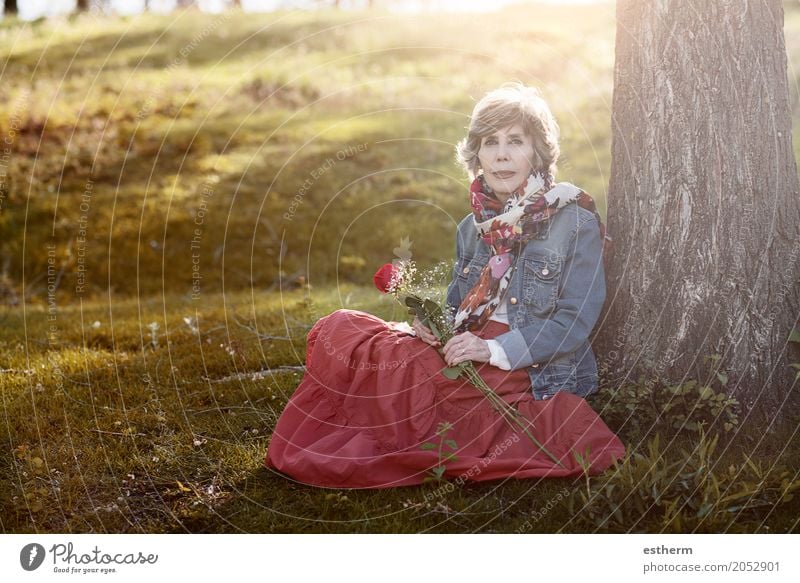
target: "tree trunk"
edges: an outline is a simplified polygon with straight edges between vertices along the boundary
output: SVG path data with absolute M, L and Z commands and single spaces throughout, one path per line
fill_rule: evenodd
M 77 0 L 76 9 L 76 11 L 81 12 L 87 11 L 89 8 L 89 0 Z
M 607 272 L 608 307 L 596 342 L 598 357 L 616 382 L 637 379 L 639 374 L 679 382 L 694 378 L 722 385 L 746 407 L 773 415 L 798 410 L 791 362 L 800 362 L 799 346 L 787 340 L 800 315 L 800 186 L 793 152 L 781 0 L 719 0 L 618 0 L 613 113 L 612 167 L 608 200 L 608 228 L 615 241 L 615 257 Z
M 4 0 L 4 14 L 18 14 L 17 0 Z

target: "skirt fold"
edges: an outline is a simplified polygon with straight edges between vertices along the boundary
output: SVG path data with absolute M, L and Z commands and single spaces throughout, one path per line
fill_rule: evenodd
M 422 483 L 431 468 L 444 464 L 446 477 L 474 481 L 515 478 L 578 476 L 583 471 L 574 454 L 589 457 L 591 474 L 601 473 L 624 455 L 624 445 L 582 398 L 562 391 L 549 400 L 535 401 L 531 393 L 529 377 L 524 370 L 504 371 L 484 363 L 477 368 L 488 385 L 534 424 L 530 431 L 563 464 L 560 468 L 525 435 L 510 428 L 476 388 L 461 379 L 449 380 L 440 373 L 446 365 L 436 349 L 366 312 L 342 309 L 319 320 L 308 334 L 306 374 L 277 422 L 264 463 L 300 482 L 319 486 L 343 488 L 383 488 Z M 508 331 L 508 326 L 491 320 L 477 335 L 488 339 Z M 444 436 L 436 435 L 437 427 L 444 421 L 453 426 Z M 457 458 L 442 462 L 445 453 L 454 453 Z

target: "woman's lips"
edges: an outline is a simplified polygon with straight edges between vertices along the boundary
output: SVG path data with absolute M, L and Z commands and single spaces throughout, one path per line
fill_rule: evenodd
M 492 174 L 498 178 L 501 179 L 507 179 L 511 177 L 516 174 L 516 172 L 510 171 L 504 171 L 500 172 L 493 172 Z

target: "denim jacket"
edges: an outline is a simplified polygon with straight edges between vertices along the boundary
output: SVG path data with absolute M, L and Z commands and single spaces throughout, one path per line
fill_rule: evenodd
M 593 213 L 573 203 L 564 207 L 550 221 L 549 227 L 536 239 L 531 240 L 518 256 L 506 295 L 509 326 L 509 331 L 495 338 L 506 352 L 513 371 L 525 367 L 531 379 L 534 398 L 540 400 L 551 397 L 558 391 L 565 390 L 583 397 L 597 390 L 598 378 L 596 361 L 588 339 L 602 309 L 606 294 L 601 241 L 597 219 Z M 490 248 L 479 238 L 470 212 L 458 225 L 456 241 L 456 261 L 447 293 L 447 305 L 454 311 L 475 283 L 491 255 Z

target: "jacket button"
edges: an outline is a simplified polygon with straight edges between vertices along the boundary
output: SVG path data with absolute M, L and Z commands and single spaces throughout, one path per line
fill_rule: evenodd
M 470 268 L 469 267 L 465 267 L 462 271 L 463 274 L 468 274 L 470 270 Z
M 549 274 L 549 270 L 546 266 L 542 271 L 542 275 L 546 275 L 545 276 Z
M 509 301 L 510 301 L 510 303 L 514 305 L 517 304 L 517 298 L 515 297 L 511 297 Z
M 531 364 L 532 368 L 539 368 L 540 365 L 537 363 L 532 365 Z

